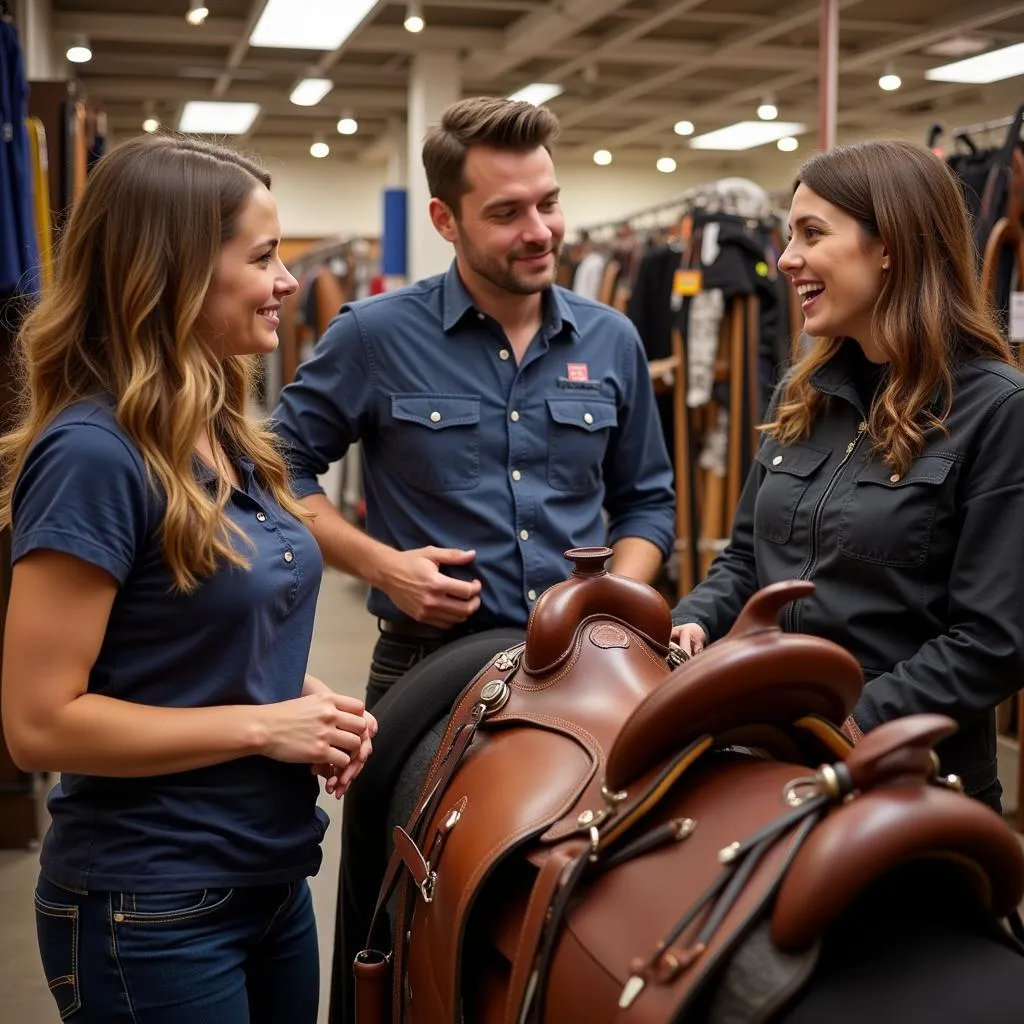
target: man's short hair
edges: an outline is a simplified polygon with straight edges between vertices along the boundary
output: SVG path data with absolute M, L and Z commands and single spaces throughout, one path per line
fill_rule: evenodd
M 422 157 L 431 196 L 441 200 L 458 216 L 461 198 L 471 188 L 464 175 L 465 159 L 470 146 L 479 146 L 508 151 L 526 153 L 542 147 L 550 152 L 559 132 L 557 117 L 549 110 L 526 102 L 492 97 L 475 97 L 458 101 L 445 109 L 439 124 L 431 127 L 424 142 Z

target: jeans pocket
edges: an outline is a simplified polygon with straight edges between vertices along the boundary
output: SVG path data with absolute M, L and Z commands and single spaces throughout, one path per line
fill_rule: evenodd
M 56 1003 L 60 1019 L 65 1020 L 81 1008 L 78 966 L 79 934 L 79 906 L 63 902 L 62 890 L 41 879 L 34 896 L 38 941 L 44 972 L 49 989 Z
M 220 888 L 168 893 L 122 893 L 114 897 L 114 921 L 118 924 L 170 924 L 178 922 L 194 921 L 207 917 L 226 906 L 233 896 L 234 890 L 229 888 Z

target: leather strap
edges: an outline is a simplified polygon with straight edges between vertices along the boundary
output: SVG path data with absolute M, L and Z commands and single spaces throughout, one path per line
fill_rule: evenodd
M 564 882 L 566 869 L 587 851 L 589 843 L 571 839 L 552 850 L 543 865 L 533 886 L 527 906 L 513 963 L 503 1024 L 520 1024 L 532 1001 L 544 997 L 533 988 L 536 984 L 535 963 L 556 894 Z

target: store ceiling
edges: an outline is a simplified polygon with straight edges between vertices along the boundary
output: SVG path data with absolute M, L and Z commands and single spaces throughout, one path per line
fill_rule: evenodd
M 596 148 L 607 148 L 620 158 L 643 159 L 688 145 L 672 132 L 678 119 L 692 120 L 700 133 L 751 117 L 763 96 L 772 94 L 783 118 L 808 124 L 805 148 L 814 145 L 818 116 L 819 0 L 461 0 L 425 0 L 425 30 L 415 35 L 404 30 L 406 0 L 381 0 L 362 26 L 335 52 L 251 48 L 247 40 L 266 0 L 206 0 L 211 15 L 197 28 L 184 20 L 189 0 L 52 0 L 54 34 L 62 50 L 78 35 L 87 36 L 94 58 L 73 70 L 108 113 L 115 137 L 138 133 L 148 105 L 172 128 L 186 99 L 219 99 L 258 101 L 262 111 L 244 141 L 257 150 L 283 153 L 305 151 L 317 134 L 329 139 L 335 155 L 381 161 L 392 144 L 405 145 L 404 121 L 412 59 L 419 52 L 449 52 L 461 63 L 464 94 L 506 94 L 534 81 L 560 83 L 565 92 L 550 103 L 564 126 L 560 151 L 588 157 Z M 1024 41 L 1024 3 L 953 0 L 840 0 L 839 136 L 918 131 L 921 124 L 987 110 L 993 118 L 1010 113 L 1024 97 L 1024 77 L 984 87 L 927 82 L 924 70 L 958 58 L 929 55 L 930 47 L 967 36 L 989 49 Z M 315 107 L 296 107 L 287 98 L 296 81 L 314 72 L 335 82 L 333 90 Z M 890 67 L 903 78 L 903 87 L 893 94 L 880 91 L 877 78 Z M 359 133 L 344 138 L 334 131 L 339 116 L 349 112 L 359 120 Z

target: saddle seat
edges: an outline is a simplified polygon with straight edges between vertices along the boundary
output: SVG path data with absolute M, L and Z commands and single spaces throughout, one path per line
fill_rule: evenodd
M 670 610 L 653 588 L 606 572 L 609 549 L 576 549 L 572 577 L 542 594 L 531 615 L 525 644 L 495 657 L 463 693 L 452 715 L 411 821 L 395 833 L 396 852 L 405 865 L 394 921 L 392 1016 L 395 1022 L 503 1021 L 507 1024 L 569 1020 L 665 1022 L 681 1018 L 758 922 L 769 922 L 774 945 L 813 956 L 817 939 L 861 888 L 892 865 L 919 856 L 945 856 L 968 869 L 993 914 L 1008 914 L 1024 893 L 1024 853 L 996 814 L 957 793 L 938 774 L 932 746 L 956 727 L 942 716 L 918 716 L 881 726 L 854 749 L 839 730 L 862 691 L 862 671 L 848 652 L 820 638 L 780 632 L 777 615 L 788 602 L 814 591 L 809 581 L 779 583 L 753 596 L 729 635 L 688 661 L 670 647 Z

